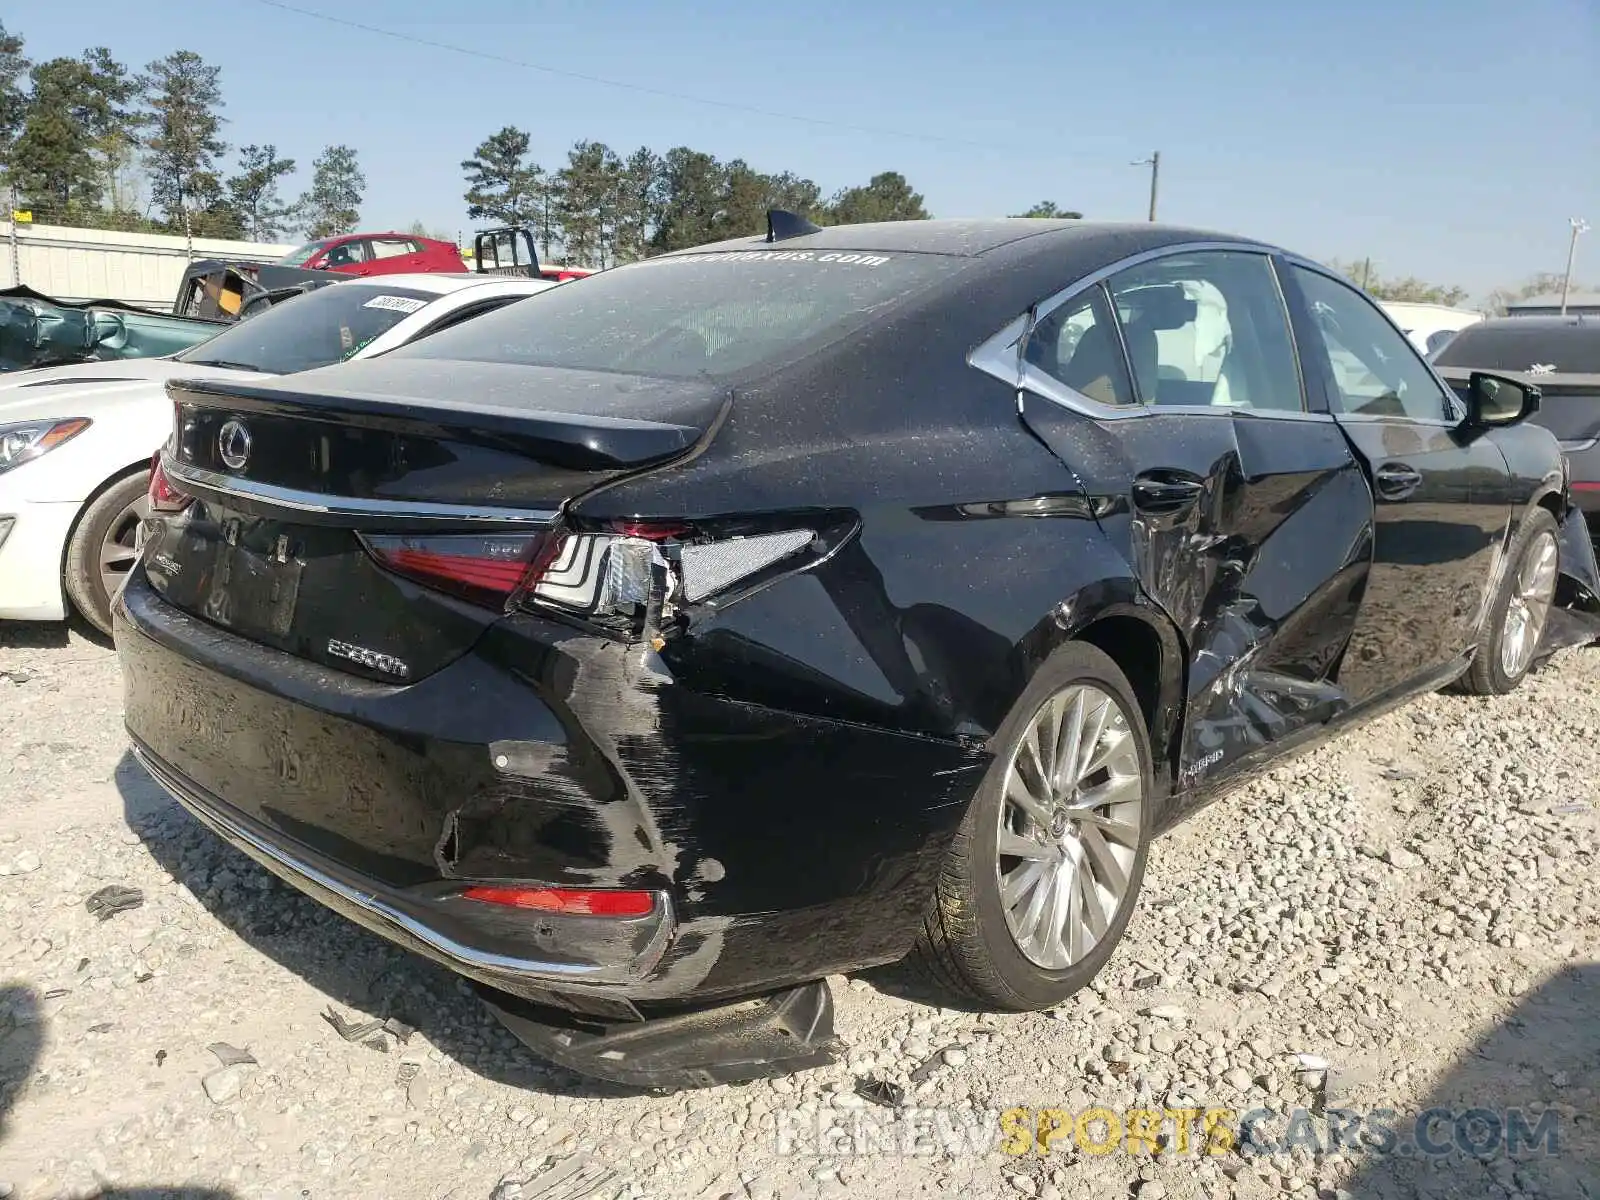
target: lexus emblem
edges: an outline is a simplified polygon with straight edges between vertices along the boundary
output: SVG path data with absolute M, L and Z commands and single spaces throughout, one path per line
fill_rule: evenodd
M 221 460 L 225 466 L 232 470 L 240 470 L 247 464 L 251 448 L 252 440 L 247 427 L 238 419 L 231 419 L 223 424 L 218 434 L 218 449 Z

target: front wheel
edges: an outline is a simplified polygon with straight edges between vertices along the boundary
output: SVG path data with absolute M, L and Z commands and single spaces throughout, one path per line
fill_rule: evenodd
M 988 1008 L 1023 1011 L 1054 1006 L 1092 979 L 1105 963 L 1127 926 L 1142 879 L 1153 819 L 1151 752 L 1141 710 L 1125 677 L 1110 656 L 1087 644 L 1069 643 L 1057 649 L 1036 674 L 995 738 L 998 752 L 949 851 L 914 955 L 944 986 Z
M 140 521 L 148 514 L 147 477 L 141 472 L 120 479 L 107 488 L 82 511 L 68 544 L 63 565 L 63 581 L 67 595 L 82 616 L 104 634 L 111 634 L 111 603 L 137 558 L 136 538 Z
M 1507 557 L 1508 566 L 1495 595 L 1478 642 L 1472 665 L 1463 680 L 1464 689 L 1478 695 L 1506 694 L 1518 686 L 1534 665 L 1555 593 L 1559 565 L 1558 528 L 1554 517 L 1545 509 L 1537 508 L 1525 519 Z

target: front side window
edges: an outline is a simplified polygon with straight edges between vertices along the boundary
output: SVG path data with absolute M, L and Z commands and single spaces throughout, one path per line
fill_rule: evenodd
M 1152 405 L 1213 406 L 1272 411 L 1302 411 L 1304 406 L 1300 374 L 1285 310 L 1269 260 L 1261 254 L 1227 252 L 1180 254 L 1130 268 L 1109 281 L 1140 400 Z
M 1321 335 L 1334 389 L 1330 400 L 1337 410 L 1348 414 L 1396 417 L 1440 421 L 1450 417 L 1444 390 L 1407 340 L 1383 316 L 1378 308 L 1359 292 L 1320 273 L 1296 266 L 1293 270 Z
M 327 247 L 328 243 L 324 240 L 319 240 L 302 245 L 279 259 L 276 265 L 299 267 L 303 266 Z
M 180 361 L 274 374 L 294 373 L 347 360 L 399 322 L 437 298 L 436 294 L 410 289 L 366 286 L 362 281 L 330 285 L 283 302 L 233 326 L 178 356 Z
M 1024 355 L 1028 369 L 1037 371 L 1099 403 L 1118 407 L 1137 403 L 1127 373 L 1121 345 L 1102 289 L 1096 286 L 1083 295 L 1067 301 L 1040 319 L 1031 332 Z
M 357 240 L 336 244 L 328 252 L 324 266 L 330 269 L 364 263 L 368 260 L 365 243 Z

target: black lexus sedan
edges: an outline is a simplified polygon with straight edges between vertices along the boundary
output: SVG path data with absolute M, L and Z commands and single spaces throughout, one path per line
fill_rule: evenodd
M 556 1062 L 628 1084 L 680 1085 L 749 1078 L 823 1062 L 837 1049 L 825 976 L 914 956 L 967 1003 L 1018 1011 L 1054 1005 L 1100 970 L 1130 919 L 1152 837 L 1280 756 L 1431 688 L 1505 693 L 1552 649 L 1593 639 L 1600 584 L 1553 436 L 1523 420 L 1539 403 L 1534 387 L 1480 374 L 1458 399 L 1368 297 L 1315 263 L 1246 239 L 1174 228 L 1028 220 L 913 222 L 819 229 L 773 213 L 768 233 L 607 271 L 383 356 L 270 382 L 174 382 L 175 435 L 153 476 L 149 540 L 117 606 L 128 725 L 139 759 L 199 820 L 288 881 L 370 929 L 467 975 L 518 1036 Z

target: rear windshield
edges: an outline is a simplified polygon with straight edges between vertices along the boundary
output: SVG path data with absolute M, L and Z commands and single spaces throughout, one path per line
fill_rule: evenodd
M 403 357 L 496 362 L 614 372 L 671 378 L 725 377 L 840 337 L 868 323 L 877 312 L 959 269 L 964 260 L 947 256 L 909 253 L 768 250 L 702 253 L 661 258 L 605 271 L 542 293 L 538 305 L 514 305 L 396 352 Z
M 438 298 L 436 293 L 393 287 L 340 282 L 281 302 L 245 319 L 177 357 L 184 362 L 285 375 L 328 365 L 349 359 L 394 325 Z
M 1435 355 L 1433 361 L 1437 366 L 1502 371 L 1573 374 L 1600 374 L 1600 321 L 1575 321 L 1565 324 L 1518 325 L 1527 318 L 1513 318 L 1501 323 L 1472 325 L 1461 331 Z

